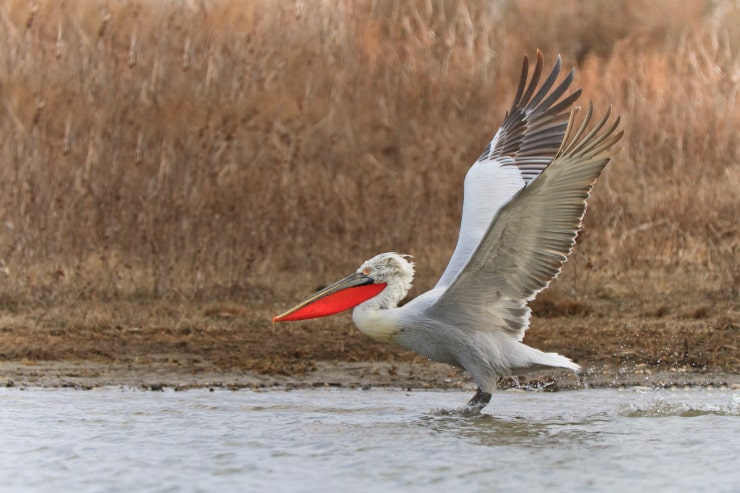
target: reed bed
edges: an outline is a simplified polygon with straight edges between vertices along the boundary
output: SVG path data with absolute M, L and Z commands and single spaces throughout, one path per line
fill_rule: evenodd
M 9 1 L 0 4 L 0 297 L 4 303 L 83 299 L 246 299 L 268 303 L 292 299 L 349 272 L 371 255 L 390 250 L 413 254 L 418 264 L 417 291 L 430 287 L 443 269 L 457 239 L 464 174 L 496 130 L 514 95 L 522 57 L 542 48 L 548 65 L 561 53 L 565 67 L 577 67 L 575 86 L 584 88 L 581 105 L 592 99 L 600 113 L 611 104 L 624 121 L 623 147 L 595 188 L 579 245 L 553 290 L 573 296 L 663 296 L 680 290 L 732 302 L 740 293 L 740 198 L 740 109 L 737 102 L 740 74 L 740 9 L 735 2 L 709 1 L 540 2 L 316 0 L 291 2 L 221 0 L 210 2 L 107 0 Z

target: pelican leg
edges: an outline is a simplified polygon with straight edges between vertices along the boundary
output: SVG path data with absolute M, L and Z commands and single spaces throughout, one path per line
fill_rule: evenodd
M 483 392 L 479 387 L 474 395 L 467 404 L 467 409 L 474 411 L 479 411 L 489 403 L 492 397 L 491 393 Z

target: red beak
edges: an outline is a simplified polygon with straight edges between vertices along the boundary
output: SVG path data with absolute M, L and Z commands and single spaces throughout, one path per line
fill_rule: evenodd
M 372 298 L 378 294 L 386 287 L 386 283 L 376 283 L 370 276 L 357 272 L 318 292 L 284 313 L 273 318 L 273 323 L 287 321 L 303 320 L 328 316 L 346 310 Z

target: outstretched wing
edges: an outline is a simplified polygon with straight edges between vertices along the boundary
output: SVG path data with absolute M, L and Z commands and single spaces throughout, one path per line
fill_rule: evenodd
M 479 330 L 506 329 L 521 341 L 528 324 L 530 311 L 527 305 L 560 271 L 575 242 L 586 208 L 586 202 L 593 184 L 611 157 L 618 150 L 613 147 L 624 132 L 615 133 L 619 123 L 618 116 L 611 125 L 606 126 L 611 110 L 586 134 L 586 130 L 592 114 L 592 108 L 590 104 L 584 120 L 576 130 L 573 110 L 562 147 L 550 165 L 534 180 L 498 211 L 497 215 L 468 261 L 430 310 L 443 319 L 458 318 L 457 323 L 464 321 L 467 326 Z
M 463 212 L 460 233 L 455 250 L 445 271 L 438 282 L 437 287 L 447 286 L 457 274 L 478 244 L 498 209 L 509 201 L 521 189 L 539 175 L 552 160 L 562 143 L 567 124 L 569 110 L 581 93 L 580 89 L 563 98 L 573 79 L 573 70 L 555 87 L 561 68 L 561 60 L 559 56 L 550 74 L 538 89 L 544 61 L 542 53 L 538 50 L 536 63 L 532 77 L 528 84 L 529 61 L 524 57 L 520 81 L 514 101 L 501 126 L 480 157 L 469 170 L 465 180 Z

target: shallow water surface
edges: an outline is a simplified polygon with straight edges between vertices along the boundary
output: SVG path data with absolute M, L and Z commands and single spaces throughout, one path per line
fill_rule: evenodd
M 588 390 L 557 392 L 497 392 L 483 414 L 471 416 L 460 411 L 469 393 L 442 391 L 359 390 L 227 391 L 146 392 L 112 387 L 88 391 L 0 389 L 0 491 L 185 491 L 417 491 L 545 491 L 652 491 L 740 492 L 740 391 L 728 389 L 624 390 Z

